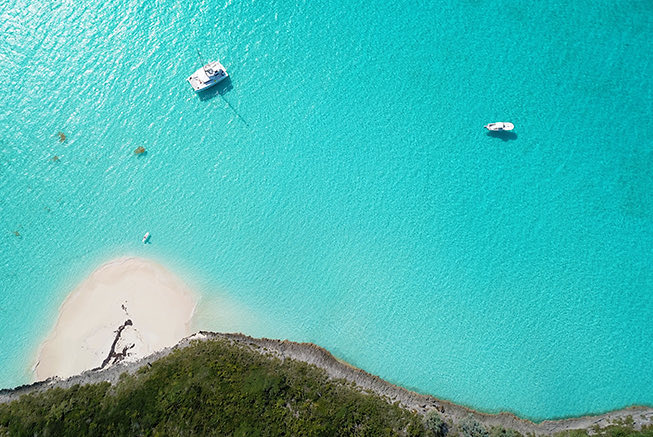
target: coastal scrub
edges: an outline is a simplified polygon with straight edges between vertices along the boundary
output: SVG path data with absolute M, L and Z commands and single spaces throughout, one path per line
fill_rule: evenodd
M 448 429 L 446 423 L 442 419 L 439 414 L 437 410 L 433 409 L 426 413 L 424 417 L 424 424 L 427 430 L 428 434 L 433 437 L 444 437 L 447 433 Z
M 363 393 L 342 380 L 330 380 L 324 370 L 308 364 L 288 359 L 282 361 L 225 340 L 214 340 L 194 343 L 142 368 L 133 375 L 124 374 L 115 386 L 105 383 L 77 386 L 68 389 L 54 388 L 41 393 L 25 395 L 16 401 L 0 405 L 0 435 L 241 435 L 295 435 L 424 436 L 425 429 L 419 416 L 396 405 L 375 394 Z

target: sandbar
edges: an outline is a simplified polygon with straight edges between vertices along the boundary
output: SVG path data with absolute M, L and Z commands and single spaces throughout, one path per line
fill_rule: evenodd
M 196 296 L 181 280 L 157 263 L 146 259 L 129 257 L 112 260 L 102 265 L 70 293 L 61 306 L 56 324 L 39 349 L 34 371 L 35 381 L 55 376 L 65 378 L 90 369 L 106 367 L 121 361 L 134 361 L 166 347 L 172 346 L 191 333 L 191 322 L 197 301 Z

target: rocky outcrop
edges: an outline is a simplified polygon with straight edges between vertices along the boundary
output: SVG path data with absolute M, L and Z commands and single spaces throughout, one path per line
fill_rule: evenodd
M 559 420 L 552 420 L 535 423 L 518 417 L 510 413 L 490 414 L 483 413 L 427 395 L 423 395 L 392 384 L 378 377 L 339 360 L 326 350 L 314 344 L 262 338 L 254 338 L 241 334 L 229 334 L 200 331 L 199 333 L 184 339 L 173 348 L 167 348 L 135 362 L 122 362 L 103 369 L 91 370 L 64 380 L 54 378 L 13 389 L 0 391 L 0 402 L 7 402 L 16 399 L 24 394 L 42 391 L 54 387 L 67 388 L 77 384 L 97 383 L 104 381 L 115 383 L 123 372 L 133 373 L 141 367 L 167 355 L 173 350 L 186 347 L 196 340 L 202 341 L 214 339 L 222 339 L 251 349 L 260 353 L 281 359 L 292 359 L 312 364 L 325 370 L 331 378 L 345 380 L 356 384 L 361 390 L 375 393 L 385 398 L 390 402 L 397 402 L 403 407 L 421 414 L 425 413 L 432 409 L 437 409 L 445 420 L 455 423 L 471 414 L 477 421 L 487 426 L 498 426 L 514 429 L 524 434 L 548 435 L 566 430 L 577 429 L 587 429 L 595 426 L 604 427 L 616 420 L 622 420 L 631 415 L 636 430 L 643 425 L 653 424 L 653 407 L 632 407 L 599 415 Z
M 121 336 L 124 330 L 129 326 L 133 326 L 131 319 L 127 319 L 115 332 L 115 337 L 110 349 L 108 356 L 104 359 L 100 367 L 94 369 L 92 370 L 97 370 L 105 368 L 109 365 L 116 364 L 120 362 L 127 356 L 127 352 L 134 347 L 134 344 L 127 345 L 123 347 L 121 352 L 116 352 L 116 347 L 121 339 Z

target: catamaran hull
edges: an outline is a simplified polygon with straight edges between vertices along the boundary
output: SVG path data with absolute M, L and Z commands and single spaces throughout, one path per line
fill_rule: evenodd
M 195 73 L 188 77 L 187 81 L 190 83 L 195 92 L 200 92 L 212 87 L 226 79 L 229 76 L 225 69 L 219 61 L 215 61 L 209 63 L 196 71 Z M 206 73 L 208 72 L 213 73 L 209 75 Z

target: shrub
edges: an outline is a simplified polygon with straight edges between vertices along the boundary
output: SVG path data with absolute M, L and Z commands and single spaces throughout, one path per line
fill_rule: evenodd
M 426 413 L 424 420 L 424 424 L 429 434 L 434 437 L 444 437 L 447 433 L 447 428 L 446 424 L 442 419 L 439 414 L 437 410 L 433 409 Z
M 459 428 L 463 437 L 489 437 L 489 434 L 485 427 L 484 427 L 470 415 L 469 416 L 460 421 L 458 425 Z
M 331 380 L 323 369 L 290 359 L 282 361 L 225 340 L 215 340 L 196 343 L 182 350 L 178 350 L 131 375 L 124 374 L 114 386 L 105 383 L 72 387 L 68 389 L 57 388 L 24 396 L 13 402 L 0 405 L 0 435 L 182 435 L 359 435 L 363 436 L 424 435 L 425 430 L 419 415 L 387 402 L 378 395 L 363 393 L 341 380 Z
M 492 427 L 490 430 L 490 437 L 523 437 L 522 434 L 517 431 L 512 429 L 508 429 L 501 427 Z

